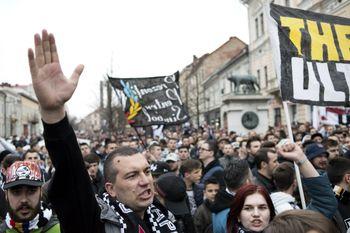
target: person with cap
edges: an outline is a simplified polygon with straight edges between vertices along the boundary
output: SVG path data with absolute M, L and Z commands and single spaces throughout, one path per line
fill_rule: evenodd
M 229 144 L 230 143 L 229 138 L 225 137 L 222 137 L 218 139 L 217 144 L 218 149 L 216 155 L 217 158 L 220 158 L 224 156 L 225 155 L 224 153 L 224 149 L 225 145 Z
M 165 162 L 169 165 L 170 169 L 170 171 L 174 172 L 178 175 L 179 174 L 180 162 L 179 156 L 175 153 L 171 153 L 173 152 L 169 153 L 168 153 L 165 159 Z
M 323 139 L 323 135 L 322 134 L 317 132 L 317 133 L 312 134 L 310 139 L 314 142 L 317 143 L 322 143 Z
M 14 233 L 18 232 L 31 233 L 40 233 L 44 232 L 49 233 L 60 233 L 60 226 L 56 217 L 52 214 L 52 210 L 44 203 L 41 201 L 42 193 L 43 177 L 39 167 L 35 162 L 27 161 L 16 161 L 8 168 L 4 187 L 8 208 L 5 221 L 0 227 L 0 233 Z
M 166 173 L 170 172 L 170 168 L 168 164 L 166 162 L 160 161 L 156 161 L 158 162 L 151 163 L 151 164 L 150 168 L 153 179 L 155 182 L 158 178 L 158 177 Z
M 3 185 L 4 185 L 6 179 L 7 169 L 9 167 L 15 162 L 17 161 L 21 161 L 20 157 L 16 155 L 11 154 L 7 154 L 4 158 L 1 164 L 1 175 L 3 178 L 3 183 L 0 188 L 0 225 L 2 222 L 2 220 L 5 220 L 7 212 L 8 212 L 7 206 L 7 202 L 5 197 L 5 193 L 3 189 Z
M 182 178 L 178 177 L 175 173 L 170 172 L 160 176 L 155 183 L 155 188 L 158 200 L 175 216 L 177 229 L 179 233 L 186 233 L 195 232 L 195 229 L 192 216 L 191 216 L 188 199 L 186 193 L 186 185 Z
M 28 57 L 34 91 L 39 102 L 44 130 L 45 144 L 56 170 L 48 192 L 49 199 L 60 221 L 60 226 L 65 233 L 117 233 L 121 232 L 128 233 L 142 232 L 173 233 L 177 232 L 176 227 L 168 218 L 166 213 L 154 202 L 154 186 L 149 164 L 145 157 L 136 149 L 129 147 L 120 147 L 110 153 L 104 164 L 105 187 L 106 191 L 101 197 L 95 196 L 91 187 L 90 178 L 86 169 L 75 133 L 68 120 L 65 109 L 65 104 L 72 96 L 76 88 L 80 76 L 84 68 L 83 64 L 76 67 L 70 79 L 66 78 L 61 69 L 54 36 L 43 29 L 42 35 L 34 34 L 35 54 L 32 49 L 28 49 Z
M 327 166 L 327 163 L 328 153 L 322 144 L 317 143 L 313 143 L 308 145 L 307 145 L 305 149 L 305 153 L 308 159 L 317 170 L 322 173 L 326 170 Z

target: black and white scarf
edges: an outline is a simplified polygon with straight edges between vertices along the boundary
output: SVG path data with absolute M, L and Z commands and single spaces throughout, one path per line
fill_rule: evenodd
M 143 220 L 132 210 L 123 204 L 118 201 L 113 199 L 109 194 L 105 193 L 102 196 L 103 201 L 108 205 L 115 211 L 119 218 L 120 224 L 123 227 L 120 229 L 121 233 L 177 233 L 176 227 L 172 221 L 170 221 L 162 211 L 154 205 L 152 204 L 146 209 Z

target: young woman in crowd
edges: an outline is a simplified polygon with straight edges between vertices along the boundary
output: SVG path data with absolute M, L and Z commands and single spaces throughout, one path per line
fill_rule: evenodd
M 264 187 L 252 184 L 247 184 L 249 185 L 242 186 L 237 192 L 235 196 L 233 204 L 231 205 L 227 223 L 227 233 L 249 233 L 262 232 L 268 225 L 270 221 L 274 218 L 275 214 L 275 210 L 271 199 L 268 192 Z

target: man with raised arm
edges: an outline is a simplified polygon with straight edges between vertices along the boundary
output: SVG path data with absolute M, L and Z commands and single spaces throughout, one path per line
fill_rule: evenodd
M 86 233 L 145 232 L 177 232 L 175 226 L 168 218 L 168 212 L 161 206 L 153 202 L 154 190 L 150 167 L 145 157 L 136 150 L 129 147 L 122 147 L 112 152 L 108 157 L 104 165 L 105 187 L 107 191 L 101 198 L 95 196 L 90 184 L 90 179 L 85 167 L 80 149 L 73 130 L 68 122 L 64 105 L 73 95 L 84 66 L 78 65 L 69 79 L 65 77 L 61 69 L 57 52 L 54 36 L 43 29 L 42 36 L 36 34 L 34 38 L 35 44 L 35 56 L 32 49 L 27 50 L 33 86 L 40 105 L 40 109 L 44 126 L 44 136 L 46 145 L 56 170 L 48 194 L 50 200 L 58 216 L 64 233 L 82 232 Z

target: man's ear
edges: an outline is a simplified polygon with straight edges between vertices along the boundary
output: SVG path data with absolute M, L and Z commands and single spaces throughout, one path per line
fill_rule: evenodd
M 106 182 L 105 184 L 105 188 L 107 192 L 111 197 L 116 198 L 117 194 L 117 193 L 114 188 L 113 184 L 109 182 Z
M 4 190 L 5 196 L 5 198 L 8 202 L 8 190 Z
M 265 168 L 267 165 L 268 164 L 264 161 L 262 161 L 261 164 L 261 168 Z

